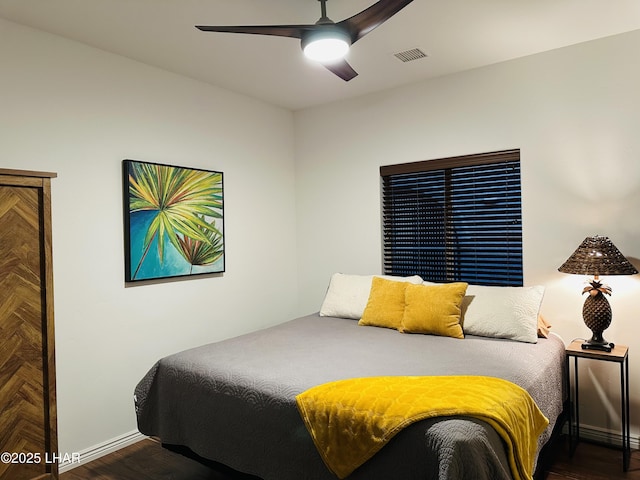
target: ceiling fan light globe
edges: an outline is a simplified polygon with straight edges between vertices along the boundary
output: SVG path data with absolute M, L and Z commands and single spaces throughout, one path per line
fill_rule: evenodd
M 306 57 L 314 61 L 325 63 L 333 62 L 342 59 L 348 53 L 350 45 L 347 41 L 342 38 L 319 38 L 309 42 L 304 46 L 303 50 Z
M 351 44 L 351 39 L 350 34 L 332 23 L 318 24 L 317 28 L 309 32 L 305 32 L 302 37 L 301 46 L 306 57 L 314 61 L 325 63 L 331 63 L 343 59 L 348 52 Z

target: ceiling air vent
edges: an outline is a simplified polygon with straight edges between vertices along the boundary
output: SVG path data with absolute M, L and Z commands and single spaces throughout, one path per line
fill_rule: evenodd
M 427 57 L 427 56 L 423 51 L 418 48 L 406 50 L 394 54 L 394 56 L 403 62 L 408 62 L 416 60 Z

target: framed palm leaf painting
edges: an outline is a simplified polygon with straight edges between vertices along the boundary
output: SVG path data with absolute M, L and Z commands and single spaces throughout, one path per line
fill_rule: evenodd
M 225 272 L 225 257 L 223 199 L 223 172 L 211 171 L 130 160 L 123 160 L 124 221 L 125 239 L 125 278 L 127 282 Z

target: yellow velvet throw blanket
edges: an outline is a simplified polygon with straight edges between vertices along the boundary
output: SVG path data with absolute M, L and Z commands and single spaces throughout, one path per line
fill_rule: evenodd
M 512 474 L 515 480 L 530 480 L 532 476 L 538 437 L 549 423 L 526 390 L 508 381 L 492 377 L 473 376 L 391 376 L 348 379 L 319 385 L 299 394 L 296 399 L 299 410 L 317 448 L 328 468 L 340 478 L 344 478 L 369 459 L 403 428 L 416 421 L 438 416 L 471 416 L 485 421 L 491 425 L 505 441 Z

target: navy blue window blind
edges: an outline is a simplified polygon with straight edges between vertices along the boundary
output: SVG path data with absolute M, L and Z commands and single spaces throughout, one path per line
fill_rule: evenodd
M 482 285 L 518 286 L 523 285 L 520 160 L 520 150 L 504 151 L 381 167 L 383 234 L 383 261 L 385 274 L 394 275 L 420 275 L 423 279 L 435 282 L 461 281 Z

